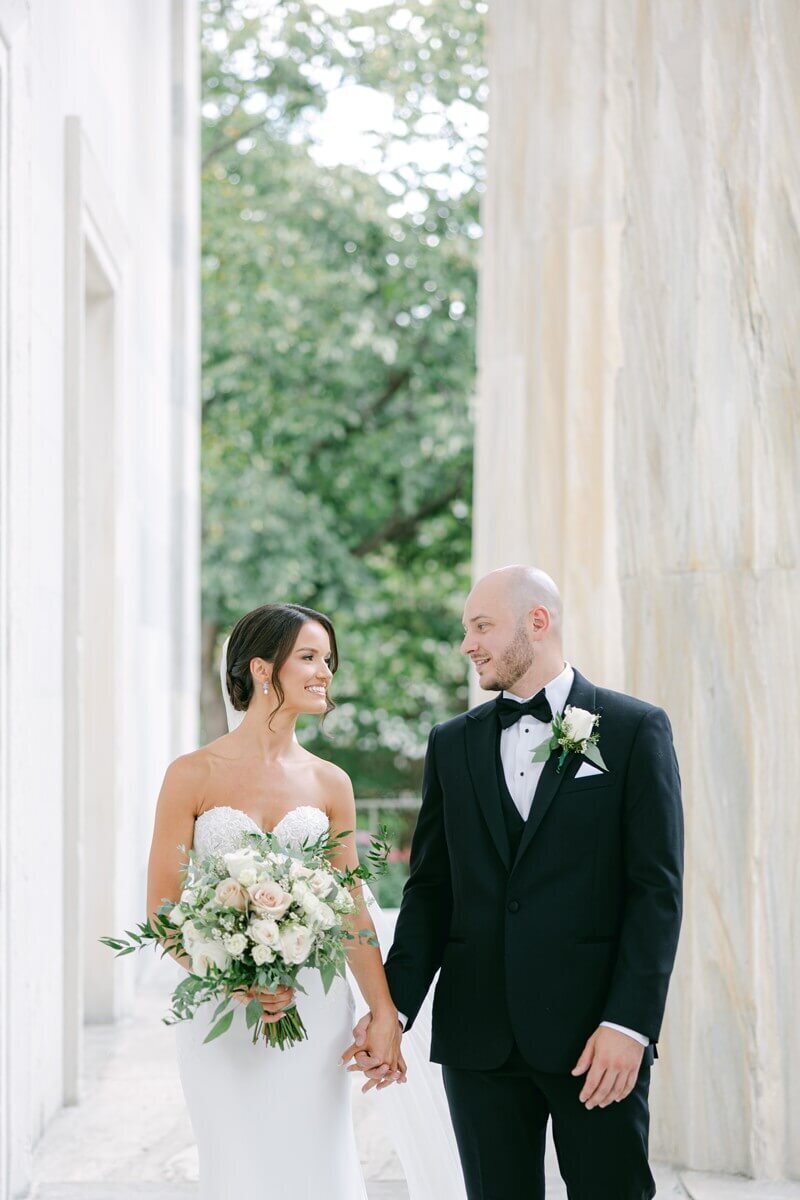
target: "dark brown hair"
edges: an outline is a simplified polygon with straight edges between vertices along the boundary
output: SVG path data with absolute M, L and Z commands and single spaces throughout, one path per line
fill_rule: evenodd
M 280 678 L 280 669 L 292 651 L 301 628 L 308 622 L 317 621 L 328 634 L 331 649 L 330 670 L 334 675 L 338 667 L 338 649 L 333 625 L 328 617 L 312 609 L 297 604 L 267 604 L 252 611 L 240 619 L 234 627 L 228 644 L 226 684 L 233 707 L 241 712 L 247 709 L 253 696 L 254 682 L 249 665 L 255 656 L 273 664 L 271 684 L 278 699 L 278 704 L 272 716 L 283 706 L 285 697 Z M 336 706 L 327 696 L 326 716 Z

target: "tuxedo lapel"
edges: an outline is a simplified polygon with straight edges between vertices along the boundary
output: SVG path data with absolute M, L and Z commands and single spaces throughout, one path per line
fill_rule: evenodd
M 581 760 L 578 756 L 570 756 L 559 773 L 557 769 L 560 753 L 557 749 L 551 753 L 544 766 L 533 799 L 530 813 L 523 831 L 513 869 L 517 867 L 555 798 L 562 783 L 574 774 Z M 596 712 L 596 688 L 576 670 L 571 688 L 565 706 L 570 705 Z
M 497 727 L 494 702 L 492 701 L 468 714 L 465 730 L 467 761 L 474 791 L 495 846 L 507 870 L 510 866 L 510 849 L 502 810 L 496 763 L 496 751 Z

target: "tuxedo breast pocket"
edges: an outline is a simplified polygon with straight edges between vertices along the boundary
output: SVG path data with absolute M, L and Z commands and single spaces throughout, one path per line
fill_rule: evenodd
M 573 776 L 564 782 L 561 789 L 561 794 L 577 795 L 590 793 L 612 787 L 616 782 L 616 776 L 610 772 L 592 768 L 587 764 L 583 764 L 580 770 Z M 590 768 L 583 774 L 583 766 Z
M 574 777 L 577 780 L 593 776 L 603 775 L 608 773 L 588 762 L 583 762 L 580 766 Z

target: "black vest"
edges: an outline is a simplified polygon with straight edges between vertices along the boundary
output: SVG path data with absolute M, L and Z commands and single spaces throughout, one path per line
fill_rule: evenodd
M 510 850 L 510 861 L 513 867 L 516 858 L 525 823 L 511 796 L 506 780 L 500 752 L 500 727 L 498 722 L 498 727 L 495 745 L 495 754 L 497 777 L 502 809 Z

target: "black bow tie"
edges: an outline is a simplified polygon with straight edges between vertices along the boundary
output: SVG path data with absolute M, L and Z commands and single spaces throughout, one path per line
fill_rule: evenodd
M 550 723 L 553 717 L 552 710 L 544 689 L 541 689 L 535 696 L 523 703 L 501 696 L 497 698 L 496 704 L 498 717 L 502 730 L 514 725 L 523 715 L 530 715 L 545 723 Z

